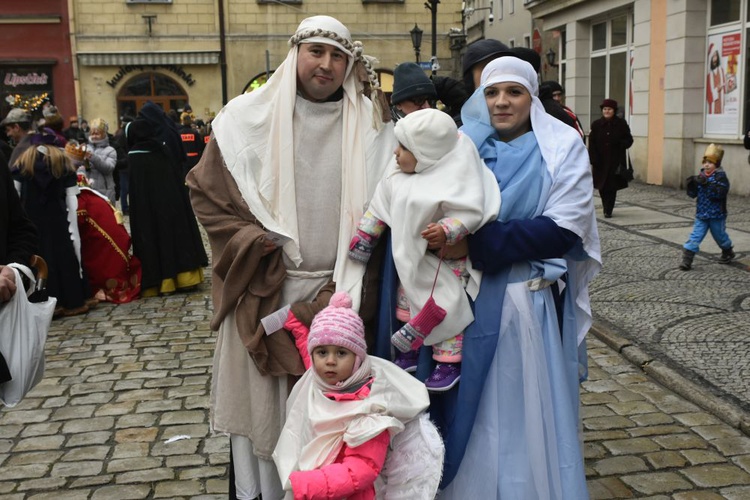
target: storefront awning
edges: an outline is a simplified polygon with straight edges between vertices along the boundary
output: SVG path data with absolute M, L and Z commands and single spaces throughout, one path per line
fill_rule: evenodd
M 120 53 L 78 53 L 78 59 L 80 64 L 86 66 L 117 66 L 140 65 L 196 65 L 219 64 L 219 52 L 162 52 L 140 53 Z

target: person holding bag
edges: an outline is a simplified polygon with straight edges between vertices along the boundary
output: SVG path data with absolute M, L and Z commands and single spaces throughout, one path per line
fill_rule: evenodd
M 602 118 L 598 119 L 592 123 L 589 138 L 589 155 L 592 168 L 594 188 L 598 189 L 602 202 L 604 217 L 611 218 L 616 199 L 617 191 L 628 187 L 628 165 L 627 150 L 633 143 L 633 138 L 627 122 L 616 115 L 618 107 L 617 101 L 610 99 L 604 99 L 600 107 L 602 111 Z
M 37 230 L 24 211 L 10 175 L 6 158 L 0 153 L 0 293 L 0 399 L 8 406 L 14 406 L 40 380 L 43 373 L 43 348 L 56 300 L 51 298 L 40 304 L 29 303 L 27 297 L 34 288 L 35 282 L 30 269 L 31 256 L 38 251 Z

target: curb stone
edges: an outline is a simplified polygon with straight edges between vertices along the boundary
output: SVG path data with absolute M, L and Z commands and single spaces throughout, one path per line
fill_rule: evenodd
M 745 411 L 738 406 L 719 397 L 691 381 L 661 361 L 656 360 L 651 356 L 627 339 L 616 333 L 600 322 L 595 321 L 589 331 L 594 336 L 622 355 L 646 374 L 665 387 L 706 411 L 712 414 L 727 424 L 750 436 L 750 413 Z

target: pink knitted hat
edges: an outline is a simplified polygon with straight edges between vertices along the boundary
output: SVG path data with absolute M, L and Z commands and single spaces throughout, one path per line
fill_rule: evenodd
M 317 314 L 314 318 L 311 325 L 308 338 L 308 351 L 312 354 L 314 348 L 320 345 L 333 345 L 343 347 L 353 352 L 358 359 L 357 367 L 367 355 L 363 321 L 352 308 L 352 300 L 347 292 L 336 292 L 331 298 L 328 306 Z

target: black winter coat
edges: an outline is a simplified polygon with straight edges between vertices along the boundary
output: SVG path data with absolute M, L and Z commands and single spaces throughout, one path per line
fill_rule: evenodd
M 626 151 L 634 142 L 627 122 L 621 118 L 615 116 L 609 120 L 601 118 L 592 123 L 589 138 L 589 153 L 593 176 L 594 188 L 603 191 L 610 191 L 623 189 L 628 186 L 628 180 L 621 176 L 615 175 L 619 165 L 623 165 L 627 169 L 628 163 Z
M 0 152 L 0 264 L 4 265 L 14 262 L 29 266 L 29 258 L 38 251 L 38 244 L 36 228 L 25 213 L 23 209 L 12 180 L 5 156 Z M 0 384 L 11 380 L 10 372 L 2 353 L 0 353 Z

